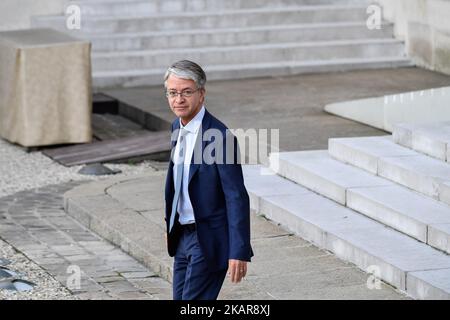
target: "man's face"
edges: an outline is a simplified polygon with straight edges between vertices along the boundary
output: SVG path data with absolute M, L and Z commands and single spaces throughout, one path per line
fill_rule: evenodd
M 168 97 L 168 101 L 171 109 L 177 117 L 181 118 L 183 125 L 185 125 L 194 118 L 201 108 L 203 104 L 205 95 L 205 90 L 203 89 L 197 90 L 196 83 L 192 80 L 184 79 L 176 77 L 172 73 L 168 78 L 166 82 L 166 88 L 167 92 L 176 92 L 181 93 L 183 92 L 192 93 L 191 97 L 186 97 L 178 94 L 174 97 Z

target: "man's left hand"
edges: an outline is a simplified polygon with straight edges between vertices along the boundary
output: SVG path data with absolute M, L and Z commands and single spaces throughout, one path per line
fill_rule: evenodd
M 247 261 L 236 260 L 234 259 L 230 259 L 229 261 L 228 274 L 231 278 L 232 283 L 239 283 L 246 274 L 247 272 Z

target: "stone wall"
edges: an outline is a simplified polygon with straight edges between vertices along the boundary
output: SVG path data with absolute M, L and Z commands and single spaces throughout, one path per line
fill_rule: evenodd
M 0 31 L 30 28 L 30 18 L 34 15 L 45 15 L 62 14 L 69 0 L 0 0 Z
M 378 3 L 382 5 L 383 9 L 384 17 L 388 20 L 395 23 L 395 33 L 397 37 L 406 41 L 406 45 L 409 55 L 417 65 L 443 73 L 450 74 L 450 0 L 377 0 Z

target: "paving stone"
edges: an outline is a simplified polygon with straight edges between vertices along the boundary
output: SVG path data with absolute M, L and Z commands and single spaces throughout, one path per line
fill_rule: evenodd
M 21 192 L 15 195 L 9 206 L 3 197 L 0 201 L 0 207 L 7 206 L 5 217 L 14 219 L 19 225 L 10 220 L 0 221 L 1 236 L 9 240 L 29 257 L 54 277 L 64 286 L 68 285 L 67 281 L 71 275 L 68 267 L 79 266 L 81 273 L 81 288 L 72 290 L 76 297 L 84 299 L 154 299 L 142 289 L 135 288 L 126 278 L 120 275 L 117 271 L 126 272 L 128 278 L 132 279 L 155 275 L 136 261 L 117 248 L 90 231 L 64 212 L 61 192 L 71 189 L 63 186 L 52 186 L 32 192 Z M 102 283 L 114 283 L 107 286 L 116 293 L 114 297 L 106 293 Z M 56 196 L 48 193 L 55 192 Z M 116 266 L 118 270 L 114 270 Z
M 160 291 L 152 294 L 152 297 L 156 300 L 173 300 L 172 289 L 163 289 Z
M 56 264 L 63 263 L 66 261 L 62 258 L 58 257 L 53 257 L 49 258 L 32 256 L 28 255 L 28 257 L 33 259 L 33 261 L 40 265 L 43 264 Z
M 123 277 L 117 274 L 117 275 L 102 276 L 98 277 L 93 277 L 94 281 L 100 284 L 112 282 L 123 281 L 124 279 Z
M 75 293 L 75 294 L 79 299 L 84 300 L 115 300 L 116 298 L 112 296 L 105 292 L 99 291 L 101 292 L 85 292 Z
M 143 292 L 137 291 L 136 292 L 130 291 L 123 291 L 125 292 L 120 292 L 118 293 L 114 292 L 110 292 L 110 294 L 114 296 L 116 299 L 125 300 L 156 300 L 154 299 L 156 298 L 149 294 Z
M 71 289 L 71 291 L 75 293 L 88 292 L 94 292 L 92 293 L 100 292 L 104 292 L 105 290 L 106 289 L 97 283 L 91 280 L 81 281 L 80 288 L 78 289 Z
M 136 292 L 140 290 L 135 287 L 128 281 L 122 279 L 117 281 L 109 282 L 102 283 L 103 287 L 110 292 L 114 294 L 125 292 Z
M 101 278 L 116 277 L 120 277 L 120 275 L 117 271 L 108 269 L 109 270 L 91 270 L 87 269 L 84 267 L 83 269 L 86 273 L 90 277 L 94 279 Z
M 144 271 L 140 271 L 142 272 L 122 272 L 120 273 L 124 278 L 129 279 L 135 279 L 152 277 L 156 276 L 156 274 L 152 272 Z
M 407 280 L 408 291 L 411 295 L 413 297 L 417 299 L 428 299 L 435 300 L 439 299 L 450 300 L 450 280 L 449 276 L 450 269 L 442 269 L 438 270 L 429 270 L 413 272 L 409 273 Z
M 68 273 L 67 272 L 68 269 L 71 264 L 70 264 L 66 262 L 62 263 L 58 262 L 59 263 L 44 263 L 40 264 L 41 267 L 46 270 L 51 274 L 56 277 L 57 276 L 62 276 L 67 277 Z
M 73 255 L 65 256 L 66 259 L 71 262 L 76 264 L 78 262 L 83 260 L 87 260 L 92 258 L 92 256 L 86 254 L 83 254 L 79 255 Z
M 131 279 L 130 282 L 136 287 L 149 293 L 153 295 L 160 293 L 164 293 L 170 296 L 171 299 L 172 293 L 172 285 L 166 281 L 160 278 L 156 277 L 153 278 L 139 279 Z
M 52 249 L 59 254 L 63 255 L 64 256 L 76 255 L 85 254 L 85 250 L 84 249 L 74 245 L 75 244 L 72 244 L 68 245 L 61 245 L 51 246 L 51 250 Z

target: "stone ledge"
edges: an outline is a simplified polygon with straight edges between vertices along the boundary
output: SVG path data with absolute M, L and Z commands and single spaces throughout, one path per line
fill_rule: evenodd
M 152 250 L 152 248 L 165 248 L 165 243 L 159 243 L 158 246 L 151 246 L 150 244 L 165 238 L 165 232 L 157 225 L 152 223 L 137 212 L 124 207 L 121 203 L 106 193 L 108 189 L 115 185 L 123 183 L 130 180 L 137 180 L 146 178 L 150 176 L 161 176 L 160 172 L 131 177 L 115 177 L 102 181 L 98 181 L 77 187 L 69 191 L 64 194 L 64 208 L 67 213 L 91 230 L 120 248 L 124 251 L 132 256 L 163 278 L 171 282 L 172 278 L 172 269 L 171 262 L 165 251 L 159 250 Z

